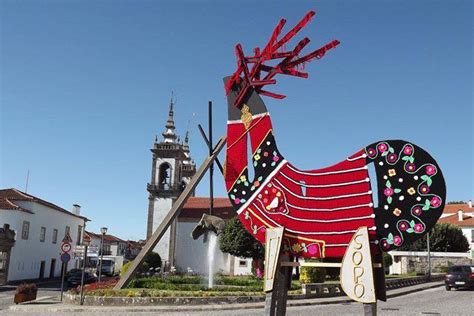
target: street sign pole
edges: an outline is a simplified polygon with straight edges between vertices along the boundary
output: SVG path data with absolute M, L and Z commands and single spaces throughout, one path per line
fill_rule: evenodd
M 80 305 L 83 305 L 84 289 L 85 270 L 86 266 L 87 254 L 87 247 L 88 249 L 87 243 L 84 247 L 84 254 L 83 259 L 84 257 L 82 268 L 81 284 L 80 299 Z
M 63 299 L 64 285 L 65 273 L 67 268 L 67 264 L 66 262 L 62 262 L 62 268 L 61 285 L 61 292 L 60 299 L 61 303 Z

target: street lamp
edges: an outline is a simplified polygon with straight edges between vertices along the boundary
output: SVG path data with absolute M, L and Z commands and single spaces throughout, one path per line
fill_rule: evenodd
M 83 301 L 84 293 L 83 295 L 84 289 L 85 270 L 86 268 L 87 256 L 88 246 L 89 246 L 91 242 L 91 239 L 88 235 L 83 237 L 84 253 L 82 270 L 81 283 L 80 301 L 80 305 L 83 305 Z
M 98 282 L 101 282 L 102 266 L 103 256 L 104 236 L 106 235 L 108 228 L 106 227 L 102 227 L 100 230 L 102 235 L 101 237 L 100 254 L 100 259 L 98 275 Z

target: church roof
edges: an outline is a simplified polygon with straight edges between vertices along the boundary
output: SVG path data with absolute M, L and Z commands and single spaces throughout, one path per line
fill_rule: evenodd
M 204 213 L 209 214 L 210 201 L 210 197 L 190 197 L 187 201 L 182 210 L 178 218 L 179 219 L 194 219 L 199 220 Z M 230 219 L 236 215 L 230 202 L 227 197 L 218 197 L 214 199 L 213 215 L 220 217 L 224 219 Z

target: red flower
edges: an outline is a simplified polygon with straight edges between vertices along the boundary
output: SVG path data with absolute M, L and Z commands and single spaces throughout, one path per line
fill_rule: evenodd
M 433 207 L 437 207 L 440 206 L 441 202 L 441 199 L 437 197 L 433 197 L 430 202 Z
M 406 165 L 406 170 L 411 172 L 415 171 L 416 167 L 414 163 L 409 163 L 407 164 Z
M 397 154 L 393 153 L 389 154 L 387 157 L 387 161 L 391 163 L 395 162 L 396 161 L 398 157 Z
M 412 213 L 417 216 L 421 215 L 422 211 L 421 207 L 417 206 L 412 209 Z
M 421 224 L 415 224 L 414 227 L 414 231 L 418 233 L 420 233 L 424 231 L 424 226 Z
M 394 191 L 392 188 L 385 188 L 384 193 L 384 195 L 388 197 L 393 195 Z
M 378 150 L 382 153 L 385 152 L 388 148 L 386 144 L 385 143 L 381 143 L 377 145 Z
M 399 223 L 398 227 L 400 230 L 401 231 L 406 231 L 408 227 L 408 224 L 404 221 L 403 221 Z
M 403 150 L 403 153 L 407 155 L 411 155 L 413 151 L 413 149 L 410 145 L 406 145 Z
M 393 240 L 394 244 L 394 245 L 398 246 L 401 245 L 402 241 L 401 237 L 399 236 L 394 236 Z
M 431 175 L 430 176 L 436 173 L 436 167 L 432 165 L 428 165 L 425 170 L 427 175 Z

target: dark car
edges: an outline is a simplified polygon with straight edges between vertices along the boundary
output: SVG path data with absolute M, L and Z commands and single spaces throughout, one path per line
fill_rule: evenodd
M 83 271 L 79 271 L 69 275 L 71 276 L 67 279 L 67 283 L 69 287 L 72 287 L 77 286 L 81 284 L 82 272 Z M 84 279 L 84 284 L 86 284 L 93 283 L 97 281 L 97 279 L 95 275 L 89 272 L 85 272 Z
M 458 265 L 449 267 L 448 272 L 445 277 L 446 290 L 450 291 L 452 287 L 453 288 L 474 288 L 474 267 L 467 265 Z

